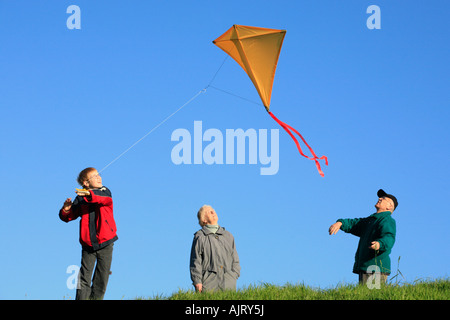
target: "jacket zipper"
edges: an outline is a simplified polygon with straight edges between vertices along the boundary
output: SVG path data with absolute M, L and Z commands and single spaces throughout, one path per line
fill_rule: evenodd
M 108 220 L 105 219 L 105 221 L 110 228 L 111 232 L 114 232 L 113 228 L 111 227 L 108 221 Z

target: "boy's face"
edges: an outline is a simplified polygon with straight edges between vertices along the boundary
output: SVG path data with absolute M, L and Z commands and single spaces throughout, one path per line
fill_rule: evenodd
M 97 171 L 98 170 L 94 170 L 90 172 L 89 172 L 87 176 L 87 180 L 84 182 L 84 186 L 88 188 L 89 189 L 93 189 L 100 188 L 103 186 L 102 183 L 102 179 Z

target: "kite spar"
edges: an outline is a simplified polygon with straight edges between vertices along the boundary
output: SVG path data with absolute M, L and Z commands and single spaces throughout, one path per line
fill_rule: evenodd
M 236 61 L 244 70 L 250 78 L 254 85 L 259 95 L 266 110 L 273 119 L 289 134 L 296 144 L 298 150 L 301 155 L 310 160 L 314 160 L 319 173 L 323 178 L 324 174 L 320 166 L 319 160 L 325 160 L 325 164 L 328 165 L 328 160 L 326 156 L 318 157 L 302 136 L 297 130 L 275 117 L 269 109 L 274 78 L 278 60 L 286 31 L 282 30 L 238 25 L 234 25 L 228 30 L 212 42 L 224 51 Z M 302 150 L 298 141 L 292 132 L 296 133 L 301 139 L 311 152 L 312 157 L 305 155 Z

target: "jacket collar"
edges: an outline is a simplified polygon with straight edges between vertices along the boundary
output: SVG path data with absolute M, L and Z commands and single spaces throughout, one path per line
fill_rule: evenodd
M 371 217 L 376 218 L 380 218 L 389 216 L 393 213 L 390 211 L 385 211 L 383 212 L 375 213 L 371 215 Z
M 203 226 L 201 230 L 205 235 L 214 234 L 205 226 Z M 220 226 L 219 225 L 219 229 L 218 229 L 215 234 L 223 234 L 223 233 L 225 229 L 226 228 L 224 228 Z

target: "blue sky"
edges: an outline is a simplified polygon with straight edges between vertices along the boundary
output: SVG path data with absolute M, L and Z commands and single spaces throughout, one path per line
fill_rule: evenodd
M 0 0 L 0 131 L 1 166 L 0 299 L 74 299 L 75 291 L 66 286 L 69 265 L 80 265 L 81 247 L 78 241 L 78 222 L 64 224 L 57 215 L 66 197 L 73 197 L 78 172 L 91 165 L 100 170 L 208 84 L 227 56 L 211 42 L 234 24 L 287 30 L 276 73 L 271 102 L 272 113 L 301 132 L 319 156 L 327 155 L 330 166 L 322 166 L 325 177 L 320 177 L 313 162 L 300 157 L 293 141 L 267 114 L 263 107 L 209 88 L 101 173 L 104 184 L 112 190 L 119 240 L 115 243 L 112 271 L 105 299 L 132 299 L 139 296 L 168 295 L 179 289 L 190 289 L 189 257 L 193 234 L 199 229 L 195 213 L 204 204 L 213 205 L 219 216 L 219 224 L 234 234 L 242 268 L 238 287 L 267 282 L 276 284 L 301 283 L 324 288 L 358 281 L 351 269 L 358 239 L 342 232 L 329 237 L 327 228 L 339 218 L 362 217 L 373 214 L 379 187 L 397 196 L 400 205 L 393 215 L 397 223 L 397 239 L 391 255 L 394 274 L 398 267 L 407 280 L 447 277 L 450 265 L 447 206 L 450 173 L 445 159 L 449 159 L 450 83 L 448 1 L 325 1 L 83 1 L 20 1 Z M 227 129 L 279 129 L 279 171 L 274 175 L 260 175 L 261 164 L 174 164 L 170 154 L 176 143 L 170 137 L 176 129 L 185 128 L 193 135 L 194 121 L 202 121 L 203 131 L 213 128 L 225 134 Z M 226 59 L 212 85 L 255 102 L 260 100 L 249 78 L 232 59 Z M 81 8 L 81 30 L 68 30 L 66 8 L 74 3 Z M 375 4 L 381 8 L 381 30 L 368 30 L 366 7 Z

